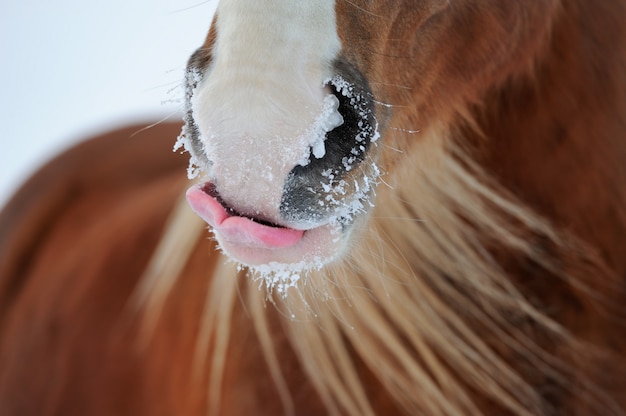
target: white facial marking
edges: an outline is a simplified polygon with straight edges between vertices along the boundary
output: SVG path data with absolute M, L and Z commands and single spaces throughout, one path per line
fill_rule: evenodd
M 306 163 L 312 152 L 315 158 L 325 154 L 323 139 L 325 133 L 343 122 L 334 103 L 323 83 L 333 75 L 331 65 L 340 48 L 335 22 L 334 0 L 303 1 L 299 0 L 221 0 L 217 10 L 217 36 L 214 47 L 212 64 L 196 90 L 192 102 L 193 114 L 201 134 L 206 153 L 213 164 L 209 174 L 216 185 L 221 197 L 243 214 L 256 215 L 260 212 L 271 219 L 277 219 L 282 191 L 286 176 L 296 165 Z M 320 114 L 325 114 L 324 119 L 319 121 Z

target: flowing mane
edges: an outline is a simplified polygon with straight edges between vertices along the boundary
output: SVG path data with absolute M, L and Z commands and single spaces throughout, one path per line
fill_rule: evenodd
M 88 141 L 51 162 L 26 184 L 0 214 L 0 405 L 8 415 L 322 414 L 527 415 L 617 415 L 626 413 L 626 338 L 623 306 L 626 293 L 626 2 L 581 0 L 533 2 L 461 1 L 318 1 L 294 6 L 288 1 L 221 0 L 207 39 L 187 63 L 184 127 L 178 143 L 190 156 L 189 174 L 200 174 L 190 185 L 183 175 L 187 158 L 170 153 L 179 124 L 162 124 L 142 131 L 138 125 Z

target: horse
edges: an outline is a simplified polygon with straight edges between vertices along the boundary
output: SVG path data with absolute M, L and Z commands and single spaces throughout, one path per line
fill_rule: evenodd
M 175 153 L 170 152 L 181 125 L 169 123 L 118 129 L 76 146 L 45 165 L 18 192 L 0 214 L 0 406 L 4 415 L 273 415 L 277 414 L 570 415 L 617 415 L 626 413 L 626 341 L 623 306 L 626 296 L 626 0 L 452 1 L 322 0 L 315 2 L 224 0 L 219 3 L 203 45 L 190 57 L 185 75 L 184 122 Z

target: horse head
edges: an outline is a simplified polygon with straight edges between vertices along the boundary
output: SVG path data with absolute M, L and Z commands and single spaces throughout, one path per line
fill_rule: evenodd
M 391 175 L 398 153 L 411 152 L 415 142 L 429 141 L 431 146 L 444 146 L 445 134 L 430 132 L 467 113 L 467 105 L 478 102 L 487 89 L 530 67 L 549 28 L 556 1 L 543 2 L 539 7 L 516 4 L 512 6 L 490 1 L 454 4 L 446 0 L 432 0 L 423 2 L 373 2 L 323 1 L 305 5 L 284 1 L 261 2 L 227 1 L 220 3 L 209 36 L 189 61 L 186 80 L 187 100 L 183 143 L 191 154 L 191 171 L 204 171 L 206 181 L 190 189 L 188 197 L 192 206 L 212 227 L 223 250 L 233 258 L 256 269 L 296 270 L 316 268 L 344 256 L 376 203 L 374 197 L 380 174 Z

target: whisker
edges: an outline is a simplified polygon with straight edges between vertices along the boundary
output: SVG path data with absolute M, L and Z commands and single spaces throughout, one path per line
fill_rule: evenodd
M 378 219 L 382 219 L 398 221 L 404 221 L 417 222 L 424 223 L 428 220 L 417 218 L 395 217 L 387 216 L 378 216 L 374 215 L 373 218 Z
M 394 187 L 390 184 L 385 181 L 382 176 L 382 174 L 378 179 L 385 185 L 390 189 L 394 189 Z
M 374 103 L 380 105 L 384 107 L 390 108 L 394 107 L 394 105 L 389 103 L 385 103 L 380 101 L 374 100 L 372 100 Z
M 207 0 L 192 5 L 184 8 L 172 10 L 171 13 L 174 14 L 183 12 L 211 3 L 216 1 L 212 0 Z
M 158 125 L 168 120 L 175 115 L 180 114 L 176 111 L 174 111 L 155 122 L 136 131 L 129 136 L 129 138 L 132 138 L 141 133 Z
M 349 0 L 342 0 L 345 2 L 351 5 L 357 9 L 367 14 L 380 18 L 384 18 L 384 16 L 374 13 L 356 4 Z
M 179 87 L 177 85 L 182 83 L 179 81 L 172 81 L 170 82 L 169 82 L 157 85 L 144 89 L 144 91 L 152 91 L 161 89 L 166 87 L 171 87 L 169 91 L 168 89 L 168 93 L 173 90 Z M 170 86 L 175 86 L 173 87 Z
M 392 84 L 380 82 L 370 82 L 370 85 L 380 85 L 390 87 L 395 87 L 401 89 L 407 90 L 411 90 L 414 88 L 407 86 L 405 86 L 397 84 Z
M 390 130 L 400 131 L 404 133 L 412 134 L 416 134 L 421 132 L 421 130 L 413 130 L 396 127 L 389 127 Z
M 383 143 L 383 147 L 385 147 L 394 151 L 398 153 L 404 153 L 404 151 L 402 150 L 385 143 Z

